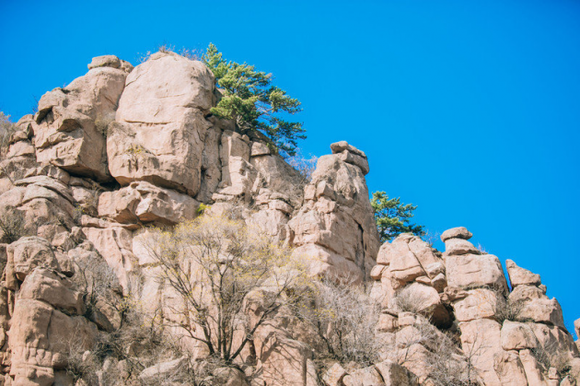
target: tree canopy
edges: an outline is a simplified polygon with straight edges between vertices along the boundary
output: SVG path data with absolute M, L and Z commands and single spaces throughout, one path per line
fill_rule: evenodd
M 413 211 L 418 207 L 411 204 L 402 204 L 400 198 L 391 198 L 383 191 L 377 191 L 372 194 L 371 205 L 374 211 L 375 218 L 381 241 L 382 242 L 390 241 L 398 235 L 402 233 L 411 233 L 415 235 L 422 236 L 426 234 L 422 226 L 410 223 L 410 220 L 414 215 Z
M 288 121 L 283 118 L 288 114 L 294 114 L 301 111 L 300 104 L 298 100 L 287 95 L 286 91 L 272 85 L 272 75 L 261 71 L 257 71 L 253 65 L 241 64 L 231 61 L 226 61 L 216 47 L 211 42 L 206 52 L 202 57 L 202 61 L 210 68 L 216 79 L 216 86 L 222 91 L 222 96 L 216 107 L 212 108 L 211 113 L 220 118 L 233 119 L 237 127 L 242 133 L 250 131 L 259 131 L 266 135 L 272 142 L 273 147 L 284 155 L 295 155 L 297 146 L 297 140 L 306 138 L 302 123 Z

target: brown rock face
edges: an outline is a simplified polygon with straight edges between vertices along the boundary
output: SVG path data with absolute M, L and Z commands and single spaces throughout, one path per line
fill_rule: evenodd
M 206 134 L 210 124 L 205 118 L 212 106 L 214 85 L 213 74 L 200 62 L 190 60 L 175 54 L 157 53 L 146 62 L 136 67 L 127 78 L 126 87 L 119 101 L 119 107 L 116 114 L 116 123 L 110 126 L 107 141 L 108 162 L 111 174 L 121 185 L 126 186 L 132 181 L 143 180 L 164 187 L 179 190 L 195 197 L 200 188 L 202 156 Z
M 363 171 L 360 167 L 343 161 L 337 154 L 324 156 L 320 158 L 310 184 L 304 190 L 305 202 L 301 210 L 288 224 L 294 233 L 294 244 L 298 247 L 296 253 L 313 254 L 317 259 L 311 267 L 313 274 L 329 274 L 339 277 L 349 276 L 359 280 L 366 280 L 375 262 L 380 245 Z
M 59 88 L 47 93 L 41 98 L 33 127 L 35 135 L 36 156 L 38 162 L 56 165 L 72 173 L 87 176 L 104 182 L 110 178 L 106 165 L 105 138 L 108 124 L 114 120 L 118 102 L 125 85 L 126 72 L 120 69 L 109 66 L 105 63 L 92 69 L 85 75 L 76 79 L 70 84 L 64 88 Z

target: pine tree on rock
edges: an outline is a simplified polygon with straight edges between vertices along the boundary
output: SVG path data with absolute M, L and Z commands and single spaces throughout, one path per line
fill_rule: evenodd
M 238 129 L 243 133 L 258 131 L 266 135 L 271 141 L 272 147 L 283 155 L 292 156 L 296 154 L 297 140 L 306 138 L 302 123 L 287 121 L 281 117 L 290 114 L 294 114 L 301 111 L 300 104 L 298 100 L 287 95 L 285 91 L 271 84 L 273 75 L 261 71 L 257 71 L 254 66 L 245 63 L 241 64 L 223 59 L 222 55 L 211 42 L 206 52 L 201 59 L 210 69 L 216 78 L 216 85 L 223 95 L 216 107 L 211 109 L 211 113 L 220 118 L 234 120 Z
M 382 242 L 390 241 L 398 235 L 402 233 L 411 233 L 418 236 L 424 236 L 425 232 L 422 226 L 410 223 L 410 219 L 414 216 L 413 211 L 418 207 L 411 204 L 405 204 L 401 203 L 400 198 L 393 198 L 389 199 L 388 195 L 383 191 L 377 191 L 372 194 L 371 205 L 374 211 L 375 218 L 381 241 Z

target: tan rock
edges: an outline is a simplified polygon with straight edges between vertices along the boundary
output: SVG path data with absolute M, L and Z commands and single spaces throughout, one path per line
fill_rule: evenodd
M 314 206 L 305 205 L 288 224 L 294 233 L 293 243 L 297 246 L 302 246 L 308 244 L 318 245 L 335 253 L 337 257 L 336 261 L 344 260 L 343 264 L 349 265 L 353 263 L 358 269 L 361 275 L 366 278 L 375 264 L 375 259 L 380 246 L 377 232 L 368 197 L 368 189 L 363 175 L 360 169 L 341 160 L 335 155 L 328 155 L 319 158 L 317 168 L 312 177 L 312 184 L 318 186 L 324 182 L 330 188 L 337 193 L 336 209 L 329 213 L 321 212 Z M 351 272 L 336 269 L 336 273 L 343 275 Z M 318 268 L 331 269 L 330 265 Z
M 448 285 L 456 287 L 468 288 L 489 286 L 502 291 L 507 291 L 507 285 L 501 264 L 496 256 L 490 254 L 480 255 L 467 254 L 465 255 L 455 255 L 447 256 L 446 261 L 446 272 Z M 460 239 L 450 239 L 454 241 Z
M 473 254 L 478 255 L 482 253 L 470 242 L 464 239 L 458 238 L 452 238 L 445 241 L 445 246 L 446 250 L 445 251 L 446 255 L 460 255 Z
M 522 302 L 527 303 L 539 299 L 548 299 L 544 292 L 536 286 L 523 285 L 519 285 L 513 289 L 513 291 L 509 295 L 509 300 L 512 302 Z
M 485 385 L 501 385 L 500 380 L 494 368 L 494 359 L 496 354 L 500 354 L 504 352 L 501 346 L 501 325 L 492 319 L 478 319 L 472 321 L 459 323 L 461 334 L 462 351 L 470 356 L 471 361 L 477 372 L 484 382 Z
M 520 285 L 532 285 L 537 286 L 541 284 L 541 280 L 540 275 L 534 274 L 528 270 L 522 268 L 516 265 L 514 261 L 508 259 L 506 262 L 506 266 L 512 289 Z
M 527 349 L 519 350 L 519 357 L 523 367 L 525 371 L 526 378 L 529 385 L 547 386 L 541 367 L 531 350 Z
M 216 124 L 215 126 L 209 128 L 206 134 L 202 155 L 201 169 L 202 173 L 201 184 L 198 194 L 194 197 L 200 202 L 207 203 L 211 201 L 211 197 L 215 193 L 222 178 L 222 167 L 220 156 L 221 135 L 222 131 Z
M 52 270 L 44 268 L 36 268 L 26 278 L 20 290 L 19 297 L 21 299 L 39 300 L 50 304 L 56 308 L 73 315 L 83 315 L 85 311 L 85 307 L 82 294 L 72 289 L 72 283 L 65 277 Z
M 247 386 L 248 384 L 246 380 L 243 372 L 238 369 L 230 367 L 224 367 L 218 369 L 214 371 L 214 382 L 221 385 L 226 386 Z
M 381 376 L 377 369 L 373 366 L 368 367 L 354 371 L 353 373 L 348 375 L 343 378 L 343 382 L 344 386 L 383 386 L 385 385 Z
M 463 322 L 484 318 L 493 318 L 496 314 L 498 303 L 504 299 L 499 299 L 502 295 L 488 289 L 476 289 L 468 291 L 466 297 L 453 303 L 453 307 L 455 312 L 455 316 L 458 321 Z
M 88 64 L 88 68 L 89 70 L 100 67 L 108 67 L 117 68 L 117 69 L 121 68 L 121 62 L 117 56 L 111 55 L 103 55 L 105 56 L 100 56 L 92 58 L 91 64 Z
M 313 244 L 306 244 L 297 248 L 293 252 L 294 255 L 303 257 L 307 263 L 309 273 L 313 276 L 327 276 L 333 278 L 347 277 L 355 283 L 359 283 L 363 280 L 363 276 L 359 267 L 352 261 L 345 259 L 341 256 L 321 246 Z
M 507 351 L 512 350 L 535 349 L 537 346 L 537 340 L 532 330 L 528 324 L 505 320 L 501 330 L 501 340 L 503 349 Z
M 378 264 L 374 266 L 370 273 L 370 277 L 374 280 L 380 280 L 382 276 L 383 271 L 387 268 L 386 267 L 385 265 Z
M 123 187 L 135 180 L 144 180 L 159 186 L 185 192 L 193 197 L 200 190 L 202 155 L 206 133 L 211 124 L 203 117 L 212 108 L 214 83 L 213 75 L 202 62 L 194 61 L 172 53 L 159 53 L 151 56 L 148 61 L 137 66 L 127 77 L 126 87 L 119 101 L 119 107 L 116 114 L 116 123 L 110 126 L 107 141 L 108 164 L 112 175 Z
M 326 386 L 338 386 L 342 385 L 342 379 L 347 374 L 346 370 L 338 363 L 336 363 L 327 370 L 323 376 L 322 380 Z
M 414 386 L 417 384 L 413 378 L 414 378 L 404 367 L 392 361 L 387 360 L 382 362 L 375 364 L 375 368 L 377 369 L 381 376 L 385 386 Z
M 577 348 L 571 335 L 566 330 L 561 328 L 561 327 L 549 325 L 541 323 L 529 323 L 529 325 L 537 339 L 540 347 L 549 353 L 561 353 L 569 356 L 569 358 L 579 356 Z
M 452 228 L 447 230 L 441 234 L 441 241 L 445 242 L 450 239 L 454 238 L 458 238 L 466 240 L 468 240 L 473 236 L 471 232 L 470 232 L 464 227 L 455 227 L 457 228 Z
M 147 368 L 142 371 L 139 375 L 139 379 L 143 382 L 151 383 L 152 382 L 161 382 L 161 381 L 169 378 L 179 372 L 182 367 L 186 364 L 187 360 L 184 356 L 170 361 L 164 362 L 159 363 L 153 366 Z
M 312 354 L 309 348 L 304 344 L 298 341 L 282 337 L 278 335 L 276 338 L 272 337 L 266 339 L 257 354 L 262 363 L 262 378 L 267 385 L 278 386 L 290 386 L 307 385 L 309 381 L 307 363 Z
M 144 222 L 157 222 L 171 224 L 194 219 L 197 215 L 198 202 L 192 198 L 188 196 L 169 189 L 160 188 L 145 181 L 132 182 L 128 187 L 116 191 L 103 193 L 99 198 L 99 204 L 98 208 L 100 217 L 107 217 L 122 223 L 133 223 L 137 221 Z
M 524 307 L 521 310 L 518 315 L 518 319 L 525 320 L 530 319 L 536 322 L 546 323 L 565 328 L 561 306 L 557 300 L 555 298 L 551 299 L 535 299 L 525 303 Z
M 398 318 L 389 314 L 382 313 L 379 318 L 379 321 L 377 326 L 377 330 L 381 332 L 393 332 L 397 330 L 399 326 L 398 319 Z
M 7 247 L 7 282 L 12 283 L 13 278 L 23 281 L 32 270 L 37 267 L 45 267 L 59 270 L 60 268 L 53 252 L 50 244 L 47 240 L 37 237 L 24 237 L 13 243 Z M 15 289 L 13 284 L 9 284 L 8 288 Z
M 115 112 L 119 98 L 124 88 L 126 72 L 110 67 L 100 67 L 90 70 L 86 75 L 76 79 L 64 89 L 56 89 L 44 95 L 39 102 L 38 111 L 35 117 L 34 131 L 36 136 L 35 141 L 37 161 L 43 163 L 50 163 L 75 174 L 80 174 L 103 181 L 108 180 L 109 176 L 105 160 L 105 134 L 107 124 L 114 120 Z
M 502 385 L 516 386 L 527 385 L 527 381 L 524 368 L 517 353 L 512 351 L 509 352 L 505 351 L 497 353 L 494 359 L 494 367 Z
M 132 232 L 120 227 L 115 227 L 103 229 L 98 228 L 84 227 L 83 231 L 87 238 L 93 243 L 95 248 L 106 261 L 111 268 L 115 272 L 124 292 L 127 293 L 131 290 L 131 282 L 130 277 L 132 272 L 138 264 L 138 260 L 132 251 Z

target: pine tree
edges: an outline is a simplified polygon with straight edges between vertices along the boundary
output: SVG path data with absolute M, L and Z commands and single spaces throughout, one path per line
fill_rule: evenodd
M 202 59 L 214 74 L 217 86 L 222 92 L 222 97 L 216 107 L 212 108 L 211 113 L 220 118 L 233 119 L 238 129 L 243 133 L 251 131 L 259 131 L 266 135 L 271 141 L 271 145 L 283 155 L 293 156 L 296 152 L 297 140 L 306 138 L 302 123 L 287 121 L 281 118 L 280 114 L 294 114 L 301 111 L 300 104 L 298 100 L 287 95 L 285 91 L 271 84 L 272 80 L 272 75 L 261 71 L 257 71 L 254 66 L 245 63 L 241 64 L 223 59 L 222 53 L 217 50 L 216 45 L 210 44 Z
M 390 241 L 398 235 L 402 233 L 411 233 L 422 237 L 425 233 L 423 227 L 415 224 L 410 224 L 410 219 L 414 216 L 413 211 L 418 207 L 411 204 L 402 204 L 399 198 L 395 198 L 389 199 L 388 195 L 383 191 L 377 191 L 372 194 L 371 205 L 374 211 L 375 218 L 381 241 L 382 242 Z

